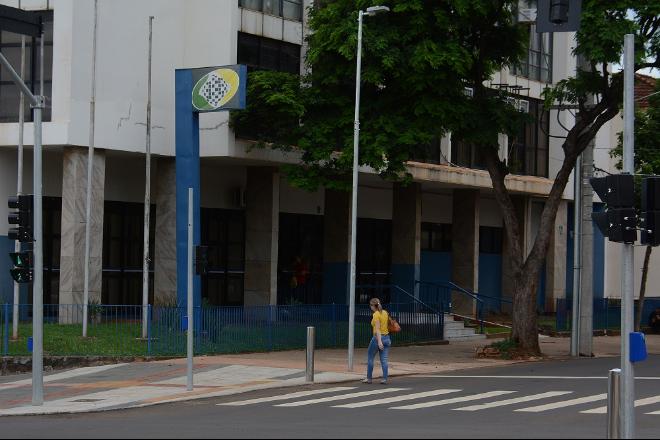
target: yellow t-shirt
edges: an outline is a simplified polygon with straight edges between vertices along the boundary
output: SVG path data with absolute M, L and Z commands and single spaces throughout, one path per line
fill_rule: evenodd
M 379 325 L 381 335 L 384 336 L 389 335 L 389 331 L 388 327 L 389 321 L 389 317 L 388 312 L 384 310 L 381 312 L 374 312 L 373 317 L 371 323 L 374 335 L 376 335 L 376 330 Z

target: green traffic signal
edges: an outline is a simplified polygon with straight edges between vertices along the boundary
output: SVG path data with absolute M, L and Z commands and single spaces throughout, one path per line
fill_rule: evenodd
M 31 268 L 31 252 L 20 252 L 18 253 L 9 253 L 13 266 L 19 268 Z
M 10 273 L 14 281 L 19 284 L 30 284 L 33 280 L 33 274 L 31 270 L 22 268 L 15 268 L 10 270 Z

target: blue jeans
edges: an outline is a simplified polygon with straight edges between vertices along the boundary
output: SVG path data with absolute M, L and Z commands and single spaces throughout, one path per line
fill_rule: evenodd
M 383 351 L 379 350 L 377 338 L 374 336 L 372 339 L 368 349 L 368 360 L 367 379 L 372 380 L 376 354 L 380 354 L 380 360 L 383 372 L 383 380 L 387 380 L 389 371 L 388 364 L 389 352 L 391 345 L 391 341 L 390 336 L 382 336 L 381 339 L 384 347 Z

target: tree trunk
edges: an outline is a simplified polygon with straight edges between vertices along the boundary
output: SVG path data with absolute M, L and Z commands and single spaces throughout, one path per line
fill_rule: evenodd
M 652 252 L 653 248 L 652 246 L 647 246 L 646 250 L 644 263 L 643 267 L 639 298 L 638 307 L 636 314 L 635 323 L 635 331 L 640 332 L 641 330 L 641 323 L 643 310 L 644 306 L 647 282 L 649 265 Z
M 540 355 L 541 353 L 538 336 L 538 319 L 536 311 L 537 281 L 525 282 L 522 277 L 516 277 L 514 281 L 514 298 L 513 311 L 515 318 L 512 324 L 512 339 L 522 351 L 529 355 Z

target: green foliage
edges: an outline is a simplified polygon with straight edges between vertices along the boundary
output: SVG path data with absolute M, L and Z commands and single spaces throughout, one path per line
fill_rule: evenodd
M 638 209 L 641 209 L 641 201 L 640 197 L 641 185 L 641 180 L 643 176 L 654 175 L 660 175 L 660 94 L 649 97 L 649 107 L 644 110 L 638 110 L 636 113 L 635 130 L 635 171 L 638 175 L 636 181 L 636 187 L 638 199 Z M 622 159 L 623 151 L 623 137 L 620 133 L 617 147 L 611 152 L 611 156 L 619 159 L 616 167 L 621 170 L 623 167 Z M 660 79 L 656 83 L 655 91 L 660 93 Z
M 484 94 L 477 100 L 468 99 L 464 93 L 465 86 L 480 85 L 502 67 L 514 64 L 524 52 L 526 38 L 522 27 L 515 24 L 511 12 L 517 0 L 484 1 L 462 0 L 437 1 L 421 0 L 379 1 L 392 8 L 391 13 L 364 18 L 361 118 L 360 164 L 371 167 L 386 180 L 408 180 L 405 164 L 421 148 L 449 131 L 462 133 L 472 142 L 496 145 L 497 134 L 508 129 L 519 115 L 497 94 Z M 260 145 L 289 150 L 293 147 L 302 155 L 302 166 L 286 168 L 290 179 L 296 185 L 312 190 L 321 185 L 331 188 L 349 188 L 353 159 L 353 144 L 358 10 L 365 9 L 375 3 L 369 0 L 337 0 L 310 11 L 307 63 L 309 73 L 296 84 L 293 77 L 273 72 L 257 72 L 250 74 L 247 111 L 233 113 L 232 123 L 238 130 L 249 128 Z

